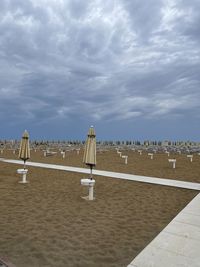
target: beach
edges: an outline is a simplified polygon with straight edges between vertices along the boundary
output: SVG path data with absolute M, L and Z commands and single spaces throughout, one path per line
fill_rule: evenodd
M 154 157 L 152 161 L 147 152 L 143 151 L 141 156 L 137 151 L 133 151 L 128 149 L 122 151 L 122 155 L 128 155 L 128 165 L 125 164 L 125 160 L 118 155 L 115 149 L 110 149 L 101 152 L 97 152 L 97 162 L 96 169 L 117 172 L 146 176 L 179 180 L 182 181 L 195 182 L 200 183 L 200 157 L 197 153 L 193 155 L 193 162 L 190 162 L 190 158 L 187 158 L 187 154 L 170 153 L 169 158 L 166 153 L 154 153 Z M 51 156 L 44 157 L 44 152 L 38 149 L 36 152 L 33 149 L 31 152 L 31 161 L 48 163 L 55 164 L 78 167 L 86 168 L 82 161 L 83 157 L 83 149 L 81 149 L 78 155 L 76 150 L 66 151 L 65 158 L 63 158 L 59 150 L 55 149 L 51 149 L 57 153 Z M 2 157 L 9 158 L 18 159 L 18 154 L 13 154 L 13 150 L 7 150 L 3 153 Z M 168 159 L 176 159 L 176 167 L 174 170 L 172 167 L 172 163 L 168 163 Z
M 0 244 L 0 255 L 6 257 L 18 267 L 32 267 L 75 266 L 79 267 L 106 266 L 110 267 L 127 266 L 133 259 L 197 194 L 197 191 L 135 182 L 105 177 L 95 176 L 95 201 L 86 201 L 81 197 L 87 195 L 87 188 L 80 185 L 80 179 L 87 178 L 87 175 L 70 172 L 28 167 L 27 179 L 29 183 L 24 185 L 17 182 L 22 178 L 16 172 L 20 165 L 11 164 L 0 162 L 0 208 L 1 216 L 0 231 L 1 235 Z M 142 171 L 136 160 L 128 160 L 128 165 L 124 164 L 114 150 L 101 153 L 98 153 L 96 169 L 114 170 L 120 172 L 133 173 Z M 31 161 L 41 162 L 84 167 L 81 161 L 82 151 L 78 156 L 75 150 L 63 159 L 58 152 L 55 156 L 44 157 L 42 151 L 31 152 Z M 149 165 L 145 164 L 141 175 L 154 174 L 156 159 L 151 160 L 147 157 L 146 161 L 150 161 Z M 175 178 L 177 174 L 166 163 L 166 174 L 167 178 Z M 188 170 L 188 176 L 177 176 L 177 178 L 190 181 L 197 181 L 197 176 L 192 177 L 191 170 Z M 13 154 L 12 151 L 5 152 L 1 157 L 17 158 L 17 154 Z M 135 157 L 140 158 L 135 152 Z

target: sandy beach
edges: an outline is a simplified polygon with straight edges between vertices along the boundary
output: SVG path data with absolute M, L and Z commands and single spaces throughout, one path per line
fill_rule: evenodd
M 0 162 L 0 210 L 1 214 L 0 221 L 0 255 L 6 257 L 18 267 L 49 267 L 53 266 L 102 267 L 106 266 L 110 267 L 127 266 L 140 251 L 157 235 L 198 192 L 189 190 L 140 183 L 104 177 L 95 176 L 96 181 L 95 192 L 95 201 L 87 202 L 80 197 L 87 194 L 86 188 L 80 185 L 80 178 L 86 178 L 83 174 L 29 167 L 27 179 L 31 182 L 25 185 L 17 183 L 21 178 L 16 172 L 18 165 Z M 126 166 L 115 151 L 98 153 L 98 162 L 97 169 L 113 170 L 121 172 L 155 176 L 170 178 L 177 178 L 189 181 L 198 181 L 198 170 L 193 176 L 190 169 L 185 174 L 181 166 L 174 171 L 168 165 L 167 155 L 159 155 L 160 163 L 156 163 L 156 159 L 151 161 L 148 157 L 142 156 L 146 161 L 142 161 L 136 153 L 129 155 L 129 162 Z M 59 154 L 44 158 L 42 151 L 32 152 L 31 161 L 54 163 L 65 165 L 85 167 L 81 162 L 82 152 L 78 156 L 74 150 L 64 160 Z M 4 152 L 3 157 L 12 158 L 18 158 L 10 151 Z M 198 158 L 195 158 L 192 166 L 198 165 Z M 162 163 L 167 165 L 161 173 Z M 184 155 L 180 155 L 184 161 Z M 186 167 L 192 164 L 188 163 Z
M 167 154 L 161 153 L 155 153 L 152 161 L 145 151 L 140 156 L 137 151 L 133 151 L 129 150 L 122 151 L 122 154 L 128 156 L 128 163 L 129 164 L 125 165 L 125 160 L 118 155 L 114 149 L 100 153 L 99 151 L 97 154 L 97 164 L 96 169 L 103 170 L 141 175 L 153 177 L 172 179 L 191 182 L 200 182 L 200 156 L 196 154 L 193 155 L 193 162 L 190 161 L 186 154 L 180 154 L 171 153 L 168 158 Z M 78 156 L 76 151 L 66 152 L 65 158 L 62 158 L 62 156 L 58 150 L 51 150 L 58 153 L 52 156 L 44 157 L 44 152 L 40 150 L 35 151 L 33 149 L 31 152 L 31 157 L 30 161 L 42 162 L 69 166 L 86 167 L 82 162 L 83 156 L 83 150 L 80 151 Z M 11 150 L 7 150 L 3 153 L 2 157 L 9 158 L 18 159 L 17 151 L 15 155 Z M 172 168 L 172 164 L 168 162 L 168 159 L 176 159 L 176 168 L 174 169 Z
M 150 1 L 112 0 L 108 1 L 52 0 L 0 0 L 0 186 L 0 267 L 129 267 L 200 267 L 200 254 L 198 250 L 200 246 L 200 217 L 199 209 L 200 195 L 191 203 L 192 199 L 200 192 L 200 102 L 200 29 L 200 0 L 185 1 Z M 132 262 L 161 231 L 152 248 L 147 247 L 147 257 Z M 167 235 L 163 229 L 177 216 L 167 230 Z M 15 266 L 4 266 L 3 261 L 13 264 Z M 91 182 L 91 174 L 96 180 Z M 190 203 L 189 208 L 183 209 Z

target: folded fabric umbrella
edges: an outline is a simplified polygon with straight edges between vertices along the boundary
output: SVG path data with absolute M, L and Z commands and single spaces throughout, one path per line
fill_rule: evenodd
M 18 157 L 24 161 L 24 170 L 25 168 L 26 159 L 27 161 L 30 157 L 30 150 L 29 139 L 29 135 L 27 131 L 25 130 L 22 137 L 20 145 L 19 154 L 19 156 Z
M 90 174 L 90 179 L 92 179 L 92 170 L 93 168 L 96 164 L 96 136 L 95 131 L 93 126 L 91 126 L 88 133 L 87 140 L 86 140 L 84 153 L 83 162 L 84 163 L 88 166 L 90 166 L 91 173 Z

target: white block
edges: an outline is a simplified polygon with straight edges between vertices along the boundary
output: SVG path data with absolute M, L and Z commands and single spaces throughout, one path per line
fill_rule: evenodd
M 95 180 L 93 178 L 92 180 L 87 178 L 85 179 L 81 179 L 81 185 L 88 186 L 93 186 L 95 184 Z
M 94 188 L 95 180 L 91 179 L 93 180 L 89 179 L 81 179 L 81 185 L 88 186 L 89 186 L 89 194 L 87 198 L 86 199 L 90 200 L 94 200 L 94 195 L 93 197 L 94 192 Z
M 187 155 L 187 158 L 190 158 L 191 163 L 193 160 L 193 155 Z
M 17 173 L 20 174 L 27 174 L 28 170 L 29 169 L 17 169 Z
M 128 156 L 124 155 L 122 156 L 121 157 L 125 159 L 125 164 L 127 164 L 127 162 Z
M 63 151 L 61 151 L 61 154 L 64 159 L 65 157 L 65 152 Z
M 22 181 L 19 181 L 19 183 L 27 183 L 28 181 L 27 182 L 26 177 L 28 170 L 29 169 L 18 169 L 17 172 L 18 174 L 22 174 Z
M 173 164 L 173 168 L 175 168 L 176 164 L 176 159 L 168 159 L 168 163 L 169 162 Z
M 152 160 L 153 158 L 153 153 L 148 153 L 148 157 L 149 155 Z

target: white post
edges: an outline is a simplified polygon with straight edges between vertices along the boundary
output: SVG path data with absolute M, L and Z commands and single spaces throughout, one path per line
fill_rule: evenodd
M 188 159 L 189 157 L 191 162 L 193 161 L 193 155 L 187 155 Z
M 119 152 L 120 158 L 122 156 L 122 152 Z
M 46 157 L 46 151 L 44 151 L 44 157 Z
M 175 170 L 175 166 L 176 162 L 174 160 L 173 162 L 173 167 Z
M 80 149 L 77 149 L 77 155 L 79 155 L 80 151 Z
M 19 183 L 28 183 L 27 179 L 26 181 L 26 177 L 28 170 L 29 169 L 18 169 L 17 172 L 18 174 L 22 174 L 22 181 L 19 181 Z
M 93 200 L 93 184 L 91 185 L 89 185 L 89 200 Z
M 26 179 L 26 173 L 23 173 L 22 178 L 22 183 L 26 183 L 27 182 Z
M 90 200 L 94 200 L 94 187 L 95 181 L 94 179 L 90 180 L 92 179 L 81 179 L 81 185 L 86 186 L 88 186 L 89 194 L 87 197 L 82 197 L 85 199 Z
M 13 150 L 13 154 L 15 154 L 15 150 Z
M 167 151 L 165 152 L 168 156 L 169 157 L 170 152 Z
M 168 159 L 168 162 L 172 162 L 173 164 L 173 169 L 175 169 L 176 165 L 176 159 Z
M 62 158 L 65 158 L 65 152 L 63 151 L 61 151 Z
M 128 156 L 122 155 L 124 156 L 120 156 L 125 159 L 125 164 L 127 164 L 127 160 Z
M 152 161 L 153 158 L 153 153 L 148 153 L 148 157 L 149 155 Z
M 1 154 L 3 154 L 3 150 L 1 150 Z

